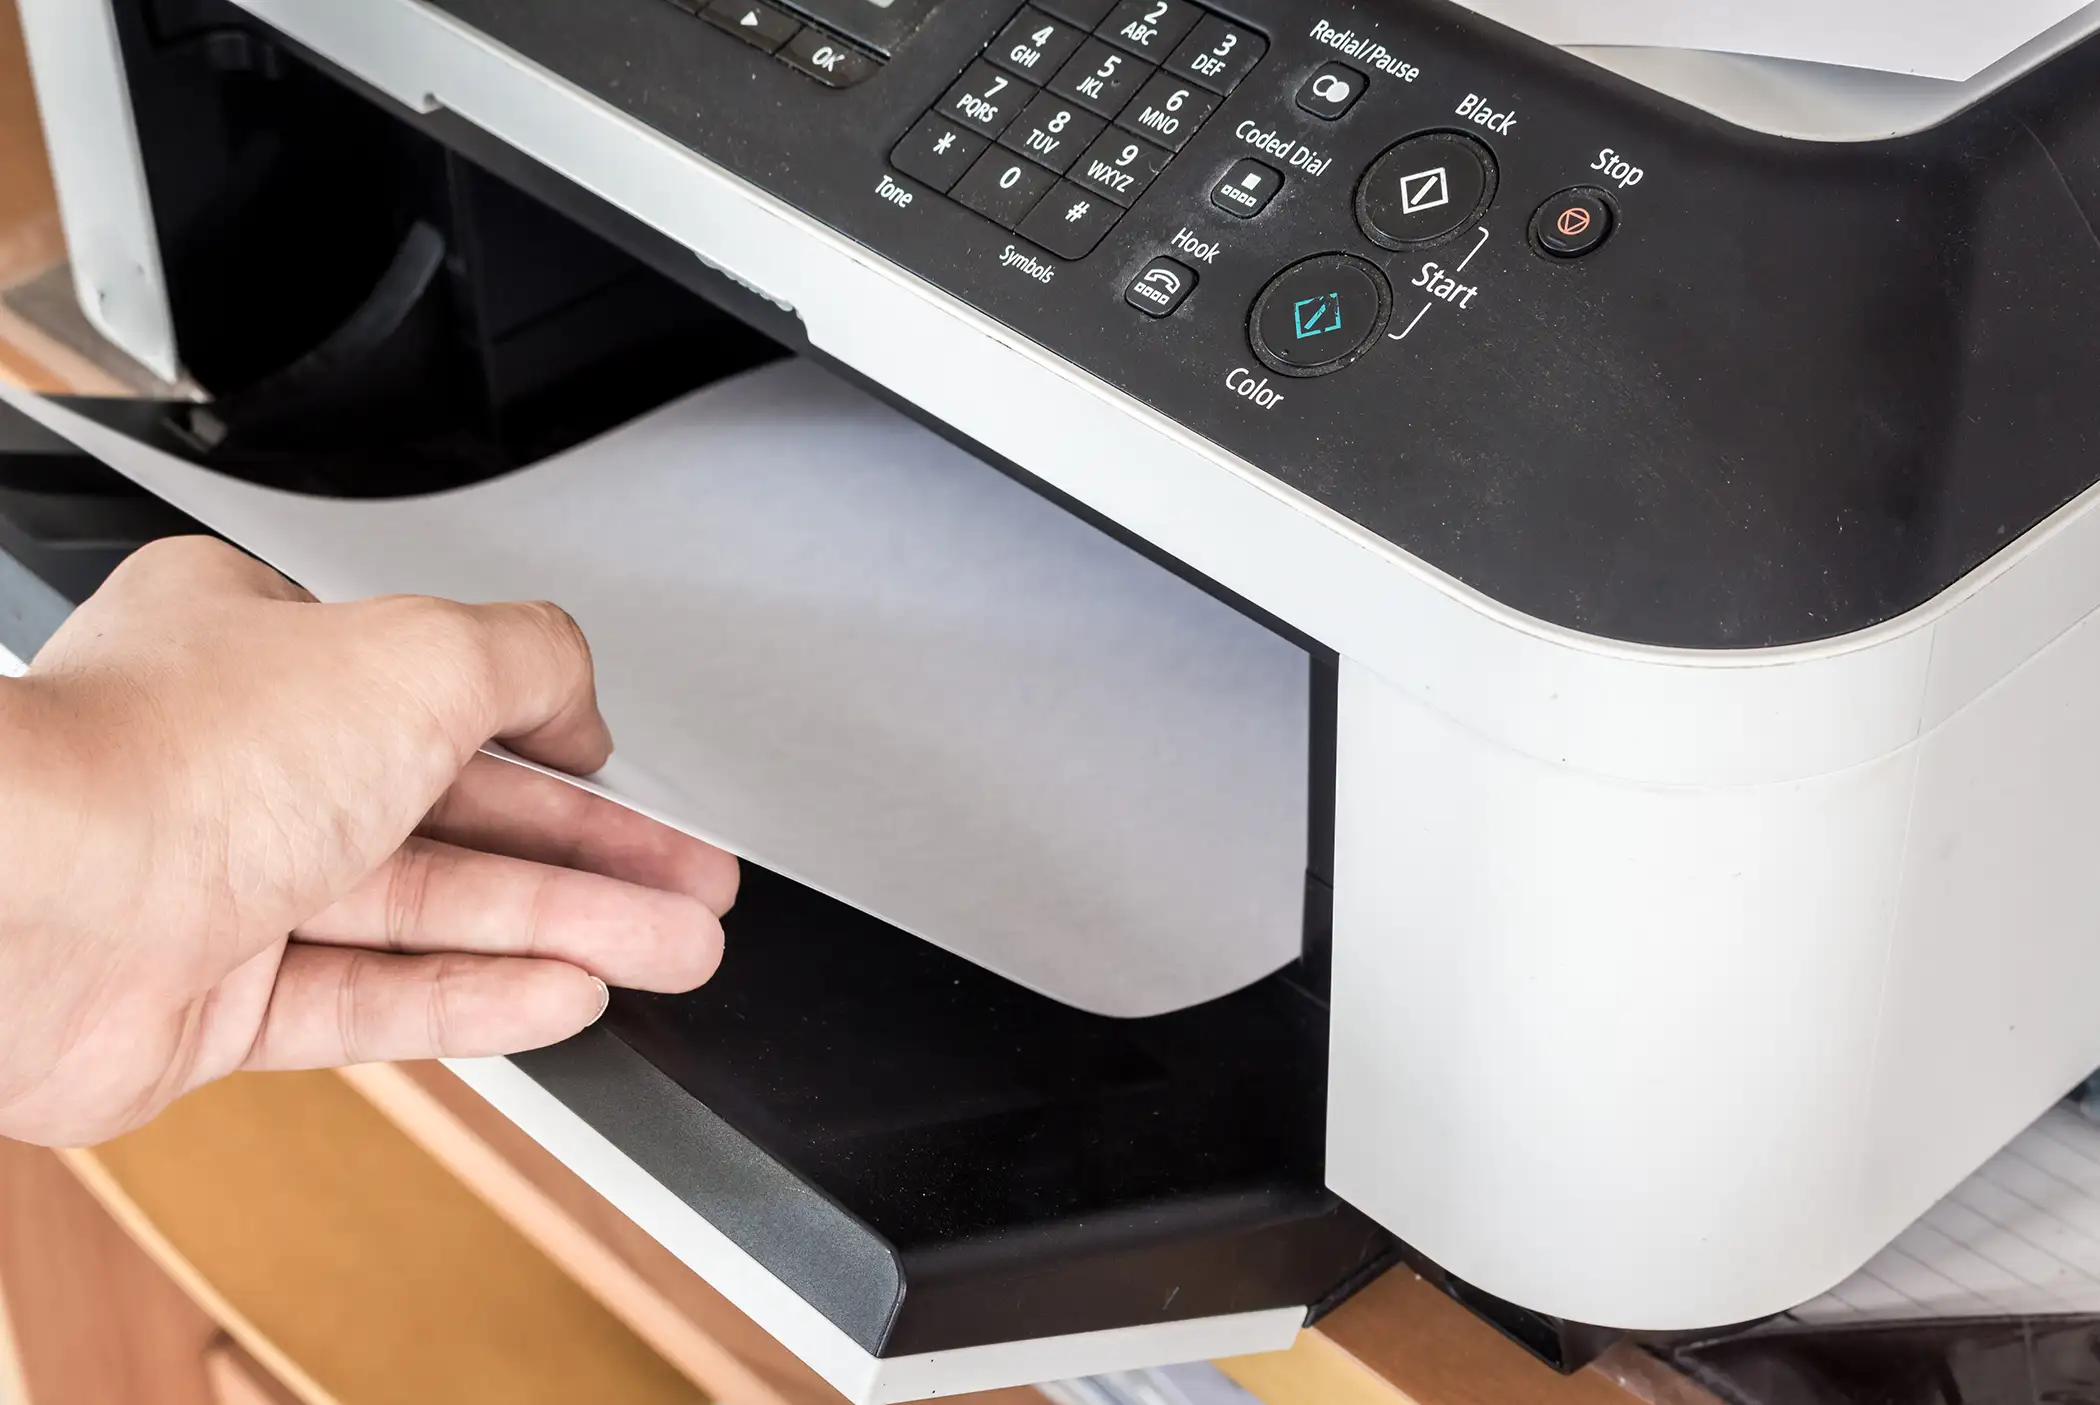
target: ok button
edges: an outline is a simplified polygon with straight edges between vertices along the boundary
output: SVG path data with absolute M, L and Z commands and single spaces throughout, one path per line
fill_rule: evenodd
M 1258 296 L 1249 315 L 1250 342 L 1258 358 L 1272 370 L 1298 377 L 1323 375 L 1339 369 L 1356 359 L 1381 331 L 1390 315 L 1391 291 L 1382 273 L 1367 261 L 1347 255 L 1333 254 L 1308 259 L 1283 270 Z

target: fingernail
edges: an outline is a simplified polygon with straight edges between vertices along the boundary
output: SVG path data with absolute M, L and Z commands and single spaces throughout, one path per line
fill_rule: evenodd
M 594 1024 L 603 1017 L 609 1007 L 611 997 L 609 988 L 603 980 L 593 977 L 593 982 L 599 991 L 600 1001 L 597 1013 L 590 1022 Z

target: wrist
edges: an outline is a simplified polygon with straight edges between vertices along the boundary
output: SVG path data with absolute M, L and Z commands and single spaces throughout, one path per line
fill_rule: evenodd
M 84 855 L 89 793 L 94 789 L 89 758 L 75 742 L 75 729 L 46 685 L 28 678 L 0 678 L 0 939 L 25 930 L 48 930 L 60 911 L 62 893 L 78 887 L 78 867 Z

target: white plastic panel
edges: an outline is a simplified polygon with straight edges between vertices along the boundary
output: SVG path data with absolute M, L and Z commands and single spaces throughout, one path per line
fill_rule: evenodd
M 76 288 L 85 317 L 102 335 L 168 383 L 182 379 L 159 250 L 110 0 L 20 0 L 20 12 Z

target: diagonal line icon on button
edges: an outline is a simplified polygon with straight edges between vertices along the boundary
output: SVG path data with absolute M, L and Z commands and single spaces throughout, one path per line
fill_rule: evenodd
M 1400 184 L 1402 214 L 1415 214 L 1451 203 L 1447 169 L 1441 166 L 1402 177 Z

